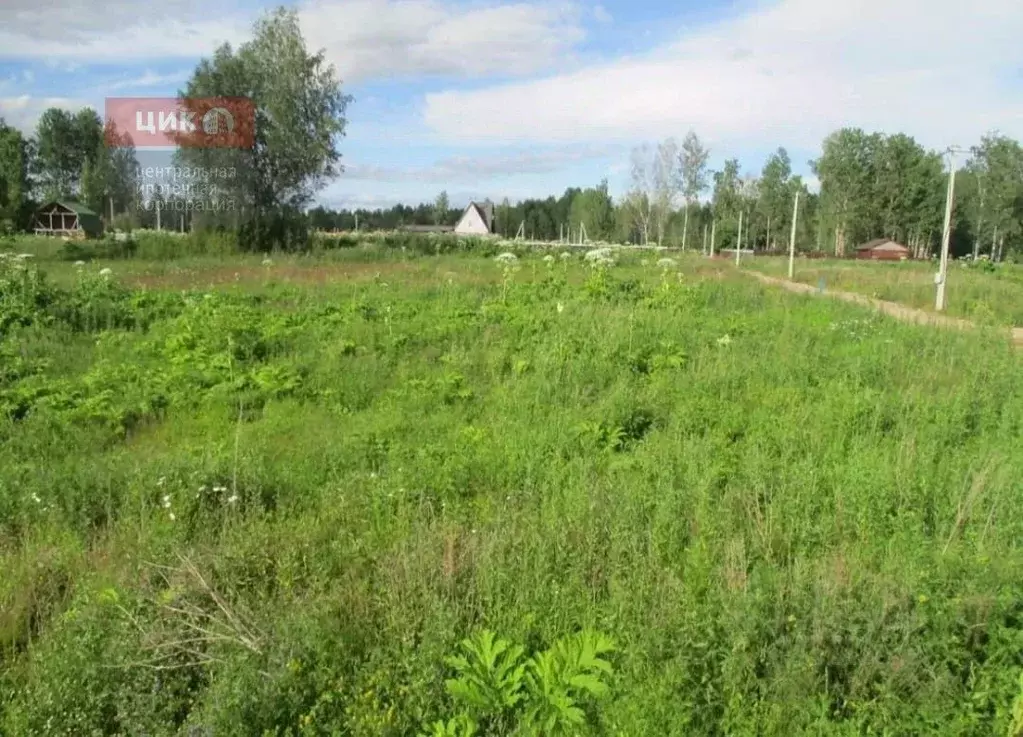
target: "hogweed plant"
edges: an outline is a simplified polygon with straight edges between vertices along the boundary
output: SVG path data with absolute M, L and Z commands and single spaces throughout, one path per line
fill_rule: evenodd
M 608 681 L 613 675 L 613 667 L 605 657 L 616 650 L 614 643 L 602 634 L 587 630 L 560 639 L 549 648 L 526 658 L 524 647 L 496 637 L 492 631 L 484 630 L 461 642 L 462 653 L 446 659 L 446 664 L 455 671 L 455 677 L 446 681 L 447 691 L 461 711 L 450 718 L 434 722 L 422 734 L 426 737 L 469 737 L 474 735 L 567 737 L 583 734 L 590 730 L 594 704 L 609 693 Z

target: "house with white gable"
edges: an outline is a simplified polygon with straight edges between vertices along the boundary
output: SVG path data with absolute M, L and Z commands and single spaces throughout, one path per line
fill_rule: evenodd
M 455 233 L 459 235 L 488 235 L 494 233 L 494 206 L 490 201 L 483 203 L 470 202 L 454 229 Z

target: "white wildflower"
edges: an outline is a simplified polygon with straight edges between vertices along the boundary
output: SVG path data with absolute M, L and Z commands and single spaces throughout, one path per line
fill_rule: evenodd
M 163 486 L 166 480 L 166 478 L 162 476 L 157 480 L 157 486 Z
M 219 493 L 227 491 L 227 487 L 214 485 L 212 490 L 216 493 Z
M 42 502 L 41 498 L 35 493 L 33 493 L 32 496 L 33 501 L 38 504 L 41 504 Z
M 227 499 L 227 503 L 232 505 L 236 503 L 237 502 L 239 498 L 237 494 L 233 494 Z
M 109 268 L 104 268 L 99 271 L 99 275 L 104 277 L 108 277 L 112 274 L 112 270 Z
M 272 260 L 268 257 L 263 259 L 261 263 L 262 263 L 263 266 L 272 266 Z
M 20 253 L 22 254 L 18 254 L 15 258 L 21 260 L 29 259 L 33 258 L 33 254 L 25 253 Z
M 517 262 L 519 258 L 514 254 L 509 252 L 505 252 L 495 257 L 495 261 L 499 263 L 506 264 L 513 264 Z
M 717 340 L 717 344 L 721 346 L 727 346 L 731 344 L 732 340 L 730 336 L 726 334 Z
M 611 249 L 607 248 L 599 248 L 588 251 L 584 256 L 585 260 L 590 261 L 607 260 L 611 259 L 612 255 Z
M 171 505 L 171 499 L 169 495 L 164 495 L 162 498 L 162 505 L 164 509 L 169 509 Z
M 677 263 L 675 259 L 670 258 L 662 258 L 657 261 L 657 266 L 665 270 L 672 269 L 677 267 Z
M 549 265 L 554 263 L 555 262 L 555 258 L 553 255 L 549 254 L 545 256 L 544 255 L 543 261 L 547 264 Z
M 564 305 L 560 302 L 558 302 L 556 306 L 556 309 L 558 313 L 559 314 L 563 313 L 564 309 Z
M 648 259 L 642 259 L 640 262 L 641 266 L 645 267 L 649 265 L 649 263 L 650 263 Z
M 207 489 L 208 488 L 204 485 L 203 485 L 199 487 L 198 492 L 198 493 L 203 494 L 201 493 L 206 493 Z
M 81 260 L 79 260 L 74 263 L 75 267 L 80 269 L 84 267 L 85 266 L 85 262 Z
M 172 512 L 171 511 L 168 515 L 170 521 L 172 521 L 172 522 L 176 520 L 176 515 Z
M 572 253 L 567 251 L 562 253 L 561 252 L 560 258 L 564 261 L 568 260 L 572 258 Z

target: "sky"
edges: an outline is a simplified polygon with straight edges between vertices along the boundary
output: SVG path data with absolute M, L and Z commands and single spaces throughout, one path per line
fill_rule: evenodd
M 628 190 L 631 149 L 695 131 L 711 151 L 710 167 L 736 156 L 744 173 L 755 174 L 779 145 L 788 149 L 795 172 L 814 184 L 809 167 L 827 133 L 844 126 L 911 135 L 928 148 L 968 147 L 991 130 L 1023 139 L 1023 2 L 1016 0 L 774 0 L 770 1 L 612 0 L 593 2 L 509 0 L 312 0 L 295 4 L 309 50 L 323 49 L 354 99 L 348 110 L 347 134 L 340 144 L 345 172 L 319 194 L 319 203 L 332 207 L 379 207 L 432 200 L 444 189 L 454 206 L 489 197 L 496 201 L 561 194 L 567 186 L 593 186 L 606 177 L 614 195 Z M 162 0 L 3 0 L 0 10 L 0 118 L 29 132 L 47 106 L 102 108 L 108 96 L 174 96 L 198 61 L 225 41 L 237 46 L 248 38 L 253 23 L 272 3 L 261 0 Z M 74 23 L 53 22 L 55 12 L 70 14 Z

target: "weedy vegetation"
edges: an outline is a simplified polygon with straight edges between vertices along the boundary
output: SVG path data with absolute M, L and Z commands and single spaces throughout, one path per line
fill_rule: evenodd
M 935 303 L 934 277 L 938 268 L 936 263 L 914 261 L 900 262 L 880 262 L 841 260 L 801 260 L 795 272 L 796 281 L 817 286 L 822 280 L 828 289 L 852 292 L 925 310 L 933 310 Z M 1017 264 L 1005 262 L 997 264 L 983 257 L 975 262 L 964 260 L 952 262 L 949 267 L 947 313 L 983 324 L 1013 327 L 1023 327 L 1023 269 Z M 787 276 L 787 259 L 767 257 L 749 259 L 746 266 L 779 277 Z
M 1019 355 L 1000 334 L 947 332 L 901 324 L 847 304 L 778 292 L 744 277 L 713 274 L 684 257 L 670 263 L 634 254 L 560 257 L 500 248 L 436 253 L 378 243 L 297 255 L 197 253 L 166 261 L 116 254 L 98 260 L 54 254 L 0 259 L 0 733 L 7 735 L 189 734 L 350 736 L 1020 734 L 1023 697 L 1023 518 L 1023 385 Z

